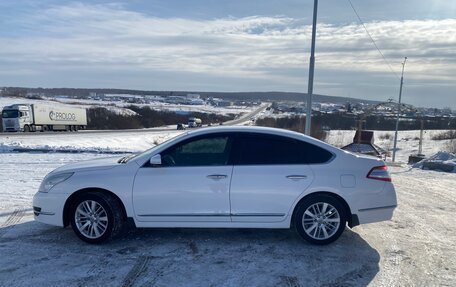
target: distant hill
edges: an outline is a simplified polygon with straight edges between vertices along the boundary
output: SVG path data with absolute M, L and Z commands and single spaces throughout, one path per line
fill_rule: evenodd
M 303 102 L 307 101 L 308 93 L 284 92 L 234 92 L 230 93 L 224 92 L 196 92 L 204 96 L 209 96 L 226 99 L 241 100 L 246 99 L 251 100 L 274 101 L 290 101 Z M 379 101 L 366 100 L 353 98 L 332 96 L 325 95 L 313 94 L 312 100 L 318 102 L 323 102 L 338 103 L 343 104 L 348 102 L 355 103 L 368 103 L 370 104 L 379 103 Z
M 144 95 L 153 95 L 168 96 L 185 95 L 188 93 L 195 93 L 199 94 L 203 97 L 214 97 L 229 100 L 272 101 L 288 101 L 305 102 L 307 99 L 307 93 L 285 92 L 209 92 L 187 91 L 152 91 L 140 90 L 118 89 L 94 89 L 72 88 L 35 88 L 13 87 L 5 87 L 4 94 L 11 94 L 13 93 L 23 95 L 29 93 L 41 93 L 50 96 L 64 95 L 82 97 L 87 97 L 92 92 L 104 94 L 121 94 Z M 372 104 L 379 103 L 379 101 L 375 101 L 362 99 L 314 94 L 313 101 L 320 102 L 338 103 L 343 104 L 347 102 L 356 103 L 367 103 Z

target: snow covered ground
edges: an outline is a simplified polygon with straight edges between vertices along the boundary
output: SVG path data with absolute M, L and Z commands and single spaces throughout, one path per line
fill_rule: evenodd
M 132 105 L 140 107 L 149 107 L 152 109 L 163 111 L 171 111 L 181 113 L 201 112 L 202 113 L 214 113 L 224 115 L 232 114 L 237 115 L 248 113 L 258 108 L 257 106 L 248 107 L 244 106 L 215 107 L 207 104 L 201 105 L 172 104 L 159 102 L 152 102 L 149 104 L 132 104 L 119 101 L 104 101 L 85 99 L 77 99 L 59 98 L 55 99 L 49 98 L 42 100 L 22 98 L 0 97 L 0 111 L 5 106 L 16 104 L 32 104 L 37 103 L 51 105 L 70 105 L 73 107 L 89 108 L 94 107 L 102 107 L 121 115 L 135 115 L 136 113 L 128 108 L 127 107 Z
M 163 111 L 186 112 L 194 112 L 211 113 L 215 113 L 224 115 L 231 114 L 239 114 L 249 112 L 255 109 L 257 107 L 236 106 L 218 107 L 211 105 L 206 104 L 202 105 L 176 104 L 157 102 L 153 101 L 147 104 L 134 104 L 116 101 L 107 101 L 83 99 L 69 99 L 59 98 L 55 100 L 62 103 L 82 104 L 92 106 L 103 106 L 110 105 L 115 106 L 120 108 L 124 108 L 131 105 L 142 107 L 149 107 L 153 109 Z
M 156 132 L 152 129 L 148 129 L 143 131 L 119 132 L 86 132 L 82 131 L 77 133 L 51 133 L 19 134 L 0 134 L 0 153 L 16 151 L 44 151 L 79 152 L 102 153 L 118 153 L 139 152 L 145 150 L 181 133 L 182 131 L 173 130 Z
M 100 157 L 111 156 L 103 153 L 143 150 L 174 135 L 178 132 L 142 132 L 97 134 L 83 133 L 76 134 L 62 133 L 8 137 L 0 135 L 0 204 L 0 286 L 136 286 L 367 286 L 454 286 L 456 279 L 456 228 L 454 224 L 454 215 L 456 211 L 456 174 L 413 169 L 406 165 L 390 168 L 397 191 L 399 204 L 392 221 L 360 226 L 346 230 L 338 241 L 328 246 L 313 246 L 302 241 L 290 230 L 153 229 L 147 230 L 132 230 L 121 239 L 99 246 L 88 245 L 77 239 L 70 228 L 63 229 L 34 222 L 31 210 L 31 199 L 44 176 L 53 169 L 67 163 Z M 417 149 L 417 131 L 400 132 L 398 159 L 405 162 L 410 153 Z M 63 147 L 83 151 L 79 153 L 12 152 L 6 147 L 17 146 L 32 148 L 50 147 L 58 150 Z M 333 131 L 328 140 L 338 146 L 351 142 L 354 131 Z M 429 141 L 433 132 L 427 132 L 423 151 L 428 156 L 445 146 L 445 141 Z M 381 146 L 389 143 L 378 133 L 376 143 Z
M 408 156 L 412 154 L 418 154 L 420 130 L 412 130 L 410 131 L 399 131 L 398 136 L 396 161 L 401 162 L 408 162 Z M 440 151 L 446 150 L 451 140 L 441 140 L 437 141 L 432 139 L 433 136 L 440 134 L 446 130 L 426 130 L 423 134 L 423 142 L 422 153 L 428 157 L 433 155 Z M 344 146 L 352 142 L 356 131 L 344 130 L 335 130 L 330 132 L 326 141 L 331 144 L 340 147 Z M 394 137 L 394 131 L 374 131 L 375 140 L 374 141 L 375 144 L 392 153 Z M 389 156 L 387 160 L 392 160 Z

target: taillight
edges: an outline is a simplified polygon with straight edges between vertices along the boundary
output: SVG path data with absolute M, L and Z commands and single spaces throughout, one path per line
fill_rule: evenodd
M 391 178 L 387 169 L 387 166 L 379 166 L 371 169 L 369 173 L 367 174 L 367 178 L 384 181 L 391 182 Z

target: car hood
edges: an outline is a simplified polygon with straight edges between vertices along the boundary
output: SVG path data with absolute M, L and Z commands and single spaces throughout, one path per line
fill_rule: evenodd
M 121 157 L 117 156 L 118 157 L 100 158 L 101 159 L 88 160 L 70 164 L 65 165 L 54 170 L 52 173 L 69 172 L 87 171 L 96 170 L 109 169 L 121 165 L 118 162 Z

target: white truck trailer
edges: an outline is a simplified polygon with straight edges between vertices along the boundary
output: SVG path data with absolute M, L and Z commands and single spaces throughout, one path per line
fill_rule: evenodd
M 195 117 L 191 117 L 190 119 L 189 117 L 188 123 L 188 127 L 191 128 L 202 127 L 202 120 L 200 119 Z
M 75 108 L 61 105 L 51 106 L 52 105 L 34 104 L 29 105 L 23 104 L 14 104 L 16 105 L 5 106 L 2 111 L 2 127 L 4 132 L 24 132 L 47 131 L 75 131 L 86 128 L 87 124 L 87 116 L 86 109 L 80 108 Z

